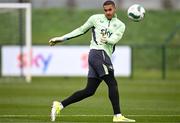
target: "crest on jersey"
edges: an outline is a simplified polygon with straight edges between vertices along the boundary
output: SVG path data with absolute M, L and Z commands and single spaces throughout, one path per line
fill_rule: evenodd
M 104 21 L 102 20 L 100 20 L 100 23 L 104 23 Z
M 117 27 L 117 24 L 113 24 L 113 27 Z

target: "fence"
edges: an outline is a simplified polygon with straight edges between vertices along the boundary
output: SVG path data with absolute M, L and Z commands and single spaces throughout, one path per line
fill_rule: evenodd
M 157 79 L 180 79 L 179 74 L 180 76 L 180 45 L 138 45 L 132 45 L 132 73 L 131 78 L 141 78 L 139 79 L 147 78 L 152 79 L 156 78 Z

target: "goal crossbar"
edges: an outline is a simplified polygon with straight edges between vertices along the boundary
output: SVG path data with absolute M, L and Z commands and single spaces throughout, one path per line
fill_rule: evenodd
M 29 3 L 0 3 L 0 8 L 12 8 L 17 9 L 15 8 L 19 9 L 23 9 L 24 7 L 24 9 L 28 8 L 26 9 L 31 8 L 31 4 Z

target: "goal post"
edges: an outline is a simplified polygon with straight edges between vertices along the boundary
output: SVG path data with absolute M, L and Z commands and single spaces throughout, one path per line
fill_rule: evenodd
M 32 38 L 32 28 L 31 30 L 32 25 L 32 21 L 31 18 L 32 20 L 31 14 L 32 16 L 32 8 L 31 3 L 0 3 L 0 10 L 1 8 L 8 9 L 24 9 L 25 11 L 25 48 L 28 54 L 27 61 L 28 62 L 27 65 L 27 69 L 25 74 L 25 78 L 27 82 L 31 82 L 31 54 Z

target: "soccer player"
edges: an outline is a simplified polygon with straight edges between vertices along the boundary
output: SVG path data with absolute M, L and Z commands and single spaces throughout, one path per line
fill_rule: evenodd
M 91 16 L 83 25 L 71 32 L 63 36 L 50 39 L 49 44 L 52 46 L 60 42 L 63 42 L 70 39 L 80 36 L 84 34 L 90 29 L 92 29 L 92 39 L 90 45 L 90 50 L 88 58 L 89 69 L 88 73 L 87 84 L 85 88 L 76 92 L 69 97 L 64 100 L 60 102 L 58 101 L 54 101 L 52 106 L 51 113 L 51 121 L 55 121 L 56 116 L 59 114 L 62 109 L 73 103 L 75 103 L 93 95 L 100 84 L 103 81 L 107 84 L 109 93 L 109 98 L 111 102 L 114 111 L 113 122 L 135 122 L 135 120 L 129 119 L 124 117 L 121 113 L 119 101 L 119 96 L 117 82 L 114 75 L 114 71 L 112 63 L 110 58 L 115 49 L 115 46 L 117 42 L 121 39 L 125 30 L 125 24 L 118 19 L 116 13 L 115 15 L 116 10 L 115 3 L 112 1 L 108 0 L 103 3 L 104 14 L 96 14 Z

